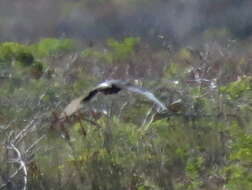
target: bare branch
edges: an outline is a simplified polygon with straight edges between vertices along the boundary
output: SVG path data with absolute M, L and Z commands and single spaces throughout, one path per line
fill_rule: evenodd
M 6 125 L 8 126 L 2 125 L 0 125 L 0 134 L 5 131 L 11 127 L 12 123 L 13 123 L 17 120 L 15 120 L 11 121 L 11 122 Z
M 30 153 L 38 143 L 42 141 L 46 136 L 47 135 L 42 135 L 41 137 L 34 142 L 31 146 L 26 149 L 25 153 Z
M 155 114 L 155 112 L 153 113 L 154 106 L 148 110 L 144 119 L 142 123 L 142 125 L 140 129 L 147 130 L 148 129 L 150 125 L 153 121 Z
M 22 140 L 28 133 L 32 131 L 32 128 L 36 128 L 37 125 L 34 123 L 38 120 L 34 119 L 26 126 L 26 127 L 19 132 L 11 142 L 14 144 L 17 144 L 22 141 Z
M 9 177 L 8 182 L 12 179 L 22 170 L 23 172 L 23 183 L 24 181 L 23 189 L 21 190 L 26 190 L 27 188 L 27 168 L 24 160 L 23 160 L 21 152 L 20 152 L 16 146 L 12 143 L 10 143 L 10 144 L 7 148 L 12 150 L 16 153 L 17 157 L 17 158 L 12 159 L 8 162 L 13 163 L 18 163 L 20 165 L 18 169 Z M 8 183 L 1 185 L 0 188 L 1 189 L 2 189 L 6 187 Z
M 118 118 L 121 118 L 121 115 L 124 109 L 128 104 L 128 101 L 125 102 L 125 104 L 124 102 L 120 108 Z

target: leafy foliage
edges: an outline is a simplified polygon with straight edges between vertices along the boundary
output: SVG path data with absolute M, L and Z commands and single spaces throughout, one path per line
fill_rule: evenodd
M 27 45 L 10 42 L 1 43 L 0 56 L 1 63 L 0 78 L 0 143 L 0 164 L 4 166 L 15 154 L 8 154 L 9 148 L 4 142 L 13 142 L 22 155 L 28 172 L 28 189 L 82 189 L 84 185 L 86 189 L 130 189 L 143 190 L 150 189 L 159 190 L 163 189 L 178 190 L 221 189 L 225 187 L 229 189 L 251 189 L 252 138 L 251 131 L 251 100 L 251 78 L 248 74 L 250 66 L 245 54 L 236 59 L 242 67 L 237 68 L 226 59 L 216 54 L 215 48 L 201 49 L 200 57 L 196 50 L 185 48 L 179 48 L 173 51 L 143 48 L 142 42 L 137 38 L 128 37 L 121 41 L 109 39 L 105 45 L 108 49 L 102 51 L 97 47 L 87 49 L 80 54 L 72 40 L 68 39 L 45 39 L 35 44 Z M 98 80 L 110 77 L 113 71 L 123 78 L 120 73 L 128 72 L 130 79 L 131 66 L 145 72 L 158 70 L 158 80 L 143 80 L 138 82 L 154 92 L 171 109 L 166 113 L 157 113 L 147 100 L 123 92 L 116 96 L 99 96 L 89 104 L 85 105 L 79 113 L 69 118 L 58 118 L 61 111 L 73 97 L 87 93 Z M 20 189 L 23 185 L 23 176 L 20 171 L 9 180 L 13 188 Z M 2 176 L 14 174 L 17 168 L 13 163 L 8 167 L 3 167 L 0 171 Z M 31 126 L 30 130 L 22 134 L 18 143 L 13 141 L 19 133 L 25 129 L 34 116 L 38 122 Z M 236 77 L 224 77 L 231 69 Z M 7 187 L 7 179 L 0 177 L 1 184 Z M 127 65 L 129 70 L 124 69 L 127 62 L 134 63 Z M 202 63 L 202 56 L 209 64 Z M 225 66 L 219 63 L 223 61 Z M 148 62 L 149 57 L 152 61 Z
M 28 46 L 22 44 L 11 42 L 7 42 L 0 44 L 0 59 L 2 62 L 6 62 L 10 63 L 12 61 L 16 61 L 23 65 L 24 66 L 28 66 L 32 64 L 34 60 L 34 58 L 30 49 Z
M 241 80 L 238 80 L 229 84 L 226 86 L 221 88 L 221 91 L 224 93 L 228 94 L 231 99 L 237 99 L 244 95 L 246 93 L 251 93 L 252 87 L 252 78 L 250 77 L 246 77 Z
M 43 39 L 37 43 L 31 46 L 31 49 L 36 56 L 41 57 L 45 57 L 56 54 L 62 52 L 66 52 L 74 49 L 74 41 L 70 39 L 62 39 L 50 38 L 46 38 L 44 39 Z
M 106 62 L 107 63 L 112 63 L 129 59 L 130 56 L 133 56 L 135 49 L 140 40 L 139 38 L 129 37 L 127 38 L 126 38 L 121 42 L 119 42 L 113 39 L 109 39 L 107 42 L 107 47 L 108 45 L 109 50 L 103 52 L 90 49 L 87 49 L 82 52 L 82 55 L 85 57 L 95 57 Z

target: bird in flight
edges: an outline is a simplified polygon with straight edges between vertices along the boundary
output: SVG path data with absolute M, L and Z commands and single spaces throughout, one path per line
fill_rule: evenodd
M 64 110 L 60 116 L 60 117 L 69 116 L 70 116 L 82 108 L 83 103 L 88 102 L 99 93 L 101 93 L 105 95 L 115 94 L 122 90 L 126 90 L 132 92 L 143 95 L 144 96 L 156 104 L 160 109 L 160 111 L 164 111 L 168 109 L 167 108 L 164 103 L 162 103 L 158 98 L 157 99 L 153 93 L 141 87 L 136 86 L 131 84 L 129 81 L 117 80 L 107 80 L 97 85 L 94 89 L 89 92 L 87 96 L 82 96 L 73 100 Z

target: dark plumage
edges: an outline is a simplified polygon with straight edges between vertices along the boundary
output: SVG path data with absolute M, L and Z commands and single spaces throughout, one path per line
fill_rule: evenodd
M 165 105 L 154 96 L 154 94 L 147 90 L 141 87 L 135 86 L 131 84 L 131 83 L 127 81 L 117 80 L 109 80 L 99 84 L 92 90 L 89 93 L 83 100 L 83 102 L 85 102 L 89 101 L 99 92 L 100 92 L 106 95 L 113 94 L 115 94 L 122 90 L 126 90 L 143 95 L 150 100 L 157 104 L 161 109 L 161 110 L 165 110 L 167 109 Z
M 125 86 L 127 82 L 119 80 L 108 80 L 110 81 L 106 81 L 99 84 L 92 90 L 89 93 L 83 100 L 83 102 L 89 101 L 99 92 L 100 92 L 106 95 L 113 94 L 117 93 L 122 90 L 122 86 Z
M 127 81 L 117 80 L 108 80 L 97 85 L 94 89 L 89 92 L 87 96 L 82 96 L 73 100 L 64 110 L 61 114 L 60 117 L 61 118 L 65 116 L 70 116 L 76 112 L 82 107 L 83 103 L 90 101 L 97 93 L 102 93 L 105 95 L 115 94 L 122 90 L 126 90 L 143 95 L 150 100 L 157 104 L 161 109 L 161 111 L 167 110 L 166 106 L 154 96 L 154 94 L 147 90 L 143 88 L 139 87 L 133 85 Z

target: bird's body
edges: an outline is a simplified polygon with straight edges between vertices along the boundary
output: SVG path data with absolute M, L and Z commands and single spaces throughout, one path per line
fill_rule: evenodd
M 155 103 L 160 107 L 162 111 L 167 109 L 165 105 L 159 100 L 154 96 L 154 94 L 147 90 L 141 87 L 136 86 L 132 85 L 129 81 L 115 80 L 109 80 L 99 84 L 92 90 L 89 93 L 83 100 L 83 102 L 89 101 L 90 100 L 99 92 L 100 92 L 106 95 L 113 94 L 117 93 L 122 90 L 126 90 L 143 95 Z
M 167 110 L 166 106 L 161 101 L 156 98 L 154 94 L 144 88 L 133 85 L 128 81 L 118 80 L 109 80 L 101 83 L 97 85 L 94 89 L 89 92 L 87 96 L 82 96 L 73 100 L 64 110 L 61 115 L 62 117 L 66 116 L 70 116 L 76 112 L 82 107 L 82 103 L 88 102 L 98 93 L 102 93 L 105 95 L 115 94 L 122 90 L 128 90 L 128 91 L 143 95 L 150 100 L 157 104 L 161 110 L 162 111 Z
M 86 96 L 81 96 L 73 100 L 65 107 L 64 111 L 60 114 L 59 119 L 61 119 L 65 117 L 68 117 L 72 115 L 82 108 L 82 104 L 83 98 Z

